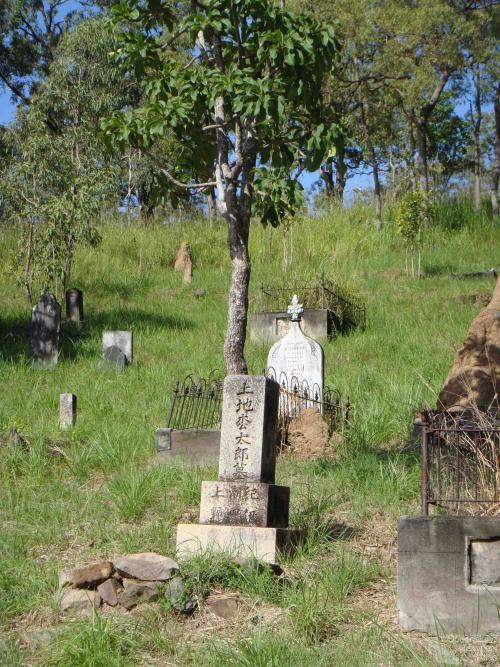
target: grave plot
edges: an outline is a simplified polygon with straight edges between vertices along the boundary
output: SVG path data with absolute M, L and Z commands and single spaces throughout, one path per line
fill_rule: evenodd
M 223 380 L 215 373 L 206 378 L 194 379 L 190 374 L 182 382 L 178 381 L 173 388 L 166 428 L 157 429 L 156 438 L 157 460 L 162 463 L 169 463 L 176 459 L 198 464 L 217 462 L 219 454 Z
M 290 327 L 287 307 L 294 294 L 300 294 L 303 298 L 304 312 L 302 318 L 304 334 L 316 340 L 325 340 L 339 333 L 347 333 L 365 326 L 366 318 L 365 306 L 358 299 L 354 298 L 332 282 L 322 279 L 317 285 L 303 285 L 295 284 L 285 287 L 270 285 L 261 285 L 259 293 L 259 312 L 252 314 L 250 320 L 250 338 L 258 342 L 274 342 L 287 333 Z
M 460 410 L 452 412 L 422 412 L 422 517 L 403 516 L 398 520 L 398 609 L 400 626 L 405 630 L 420 630 L 430 634 L 455 633 L 471 635 L 482 634 L 500 634 L 498 610 L 500 606 L 500 411 Z

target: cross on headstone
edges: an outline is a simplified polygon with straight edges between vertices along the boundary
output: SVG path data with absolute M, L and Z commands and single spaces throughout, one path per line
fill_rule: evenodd
M 61 308 L 54 295 L 49 293 L 44 293 L 40 298 L 39 302 L 33 307 L 32 314 L 32 326 L 31 337 L 32 349 L 35 360 L 44 365 L 52 365 L 57 363 L 59 352 L 59 339 L 61 316 Z
M 268 374 L 272 372 L 277 381 L 281 384 L 283 382 L 290 391 L 295 388 L 300 395 L 307 393 L 308 398 L 319 403 L 323 400 L 324 378 L 324 354 L 322 346 L 316 341 L 309 337 L 305 336 L 301 329 L 300 318 L 303 308 L 298 298 L 295 294 L 288 309 L 291 318 L 290 327 L 287 334 L 272 347 L 268 355 L 267 366 Z

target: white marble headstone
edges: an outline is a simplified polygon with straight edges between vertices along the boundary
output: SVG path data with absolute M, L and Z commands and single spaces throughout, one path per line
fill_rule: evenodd
M 268 355 L 267 364 L 267 370 L 281 385 L 285 374 L 289 387 L 296 386 L 301 390 L 307 387 L 309 398 L 316 400 L 323 400 L 324 376 L 324 354 L 322 346 L 312 338 L 305 336 L 301 329 L 299 320 L 302 306 L 298 303 L 298 299 L 295 295 L 288 310 L 291 316 L 290 328 L 287 334 L 272 347 Z

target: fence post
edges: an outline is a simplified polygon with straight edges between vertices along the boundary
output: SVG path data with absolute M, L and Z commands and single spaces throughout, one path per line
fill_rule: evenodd
M 173 414 L 178 393 L 179 389 L 179 381 L 177 381 L 175 386 L 173 390 L 172 396 L 169 413 L 167 420 L 167 428 L 170 428 L 170 425 Z
M 429 465 L 428 454 L 429 456 L 428 447 L 428 428 L 429 424 L 427 415 L 423 410 L 420 414 L 422 422 L 422 493 L 421 510 L 423 516 L 428 516 L 429 494 Z

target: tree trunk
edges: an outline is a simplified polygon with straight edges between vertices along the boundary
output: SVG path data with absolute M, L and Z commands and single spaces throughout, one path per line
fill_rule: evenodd
M 480 135 L 482 117 L 480 79 L 480 71 L 479 66 L 476 66 L 474 74 L 475 96 L 474 105 L 475 107 L 473 133 L 474 149 L 474 207 L 476 212 L 480 212 L 481 208 L 481 158 Z
M 427 129 L 428 121 L 442 93 L 451 74 L 451 71 L 445 71 L 442 75 L 434 90 L 428 103 L 422 106 L 417 116 L 413 118 L 417 133 L 418 153 L 417 165 L 418 167 L 420 187 L 422 191 L 427 193 L 429 189 L 428 164 L 427 153 Z
M 244 354 L 246 334 L 248 303 L 248 292 L 251 270 L 251 264 L 248 249 L 250 218 L 246 211 L 242 211 L 236 200 L 236 194 L 232 195 L 229 187 L 226 195 L 228 226 L 228 246 L 230 255 L 232 271 L 228 305 L 228 320 L 226 336 L 224 344 L 224 360 L 227 374 L 248 374 L 248 369 Z
M 382 225 L 382 215 L 381 192 L 378 163 L 375 148 L 372 141 L 365 111 L 365 105 L 361 81 L 359 64 L 357 66 L 358 92 L 358 97 L 360 113 L 360 119 L 364 135 L 366 147 L 370 156 L 370 159 L 373 172 L 375 206 L 376 228 L 379 232 Z
M 427 193 L 429 190 L 428 167 L 427 156 L 427 119 L 421 117 L 417 118 L 415 123 L 417 134 L 418 149 L 417 164 L 420 188 L 422 191 Z
M 347 169 L 345 161 L 345 142 L 343 136 L 340 135 L 336 143 L 336 155 L 335 159 L 336 169 L 335 198 L 343 205 L 344 192 L 346 183 L 346 177 Z
M 24 272 L 24 280 L 27 297 L 30 304 L 33 303 L 30 273 L 31 273 L 31 264 L 33 252 L 33 220 L 30 216 L 30 218 L 27 243 L 25 269 Z
M 495 221 L 499 214 L 498 191 L 500 176 L 500 82 L 496 88 L 494 106 L 495 128 L 495 161 L 492 174 L 491 189 L 492 214 Z
M 323 164 L 320 168 L 320 176 L 326 185 L 326 192 L 328 196 L 333 196 L 335 191 L 334 185 L 333 174 L 333 166 L 331 162 L 324 167 L 323 168 Z
M 211 187 L 207 194 L 208 218 L 210 226 L 213 226 L 217 219 L 217 209 L 216 204 L 215 191 L 213 187 Z

